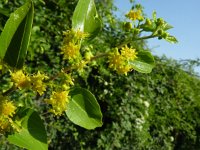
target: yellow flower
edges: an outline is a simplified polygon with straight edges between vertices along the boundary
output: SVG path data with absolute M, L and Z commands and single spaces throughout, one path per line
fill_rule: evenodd
M 36 90 L 41 96 L 44 92 L 45 90 L 46 92 L 46 86 L 44 82 L 43 81 L 44 79 L 48 79 L 48 76 L 47 76 L 43 74 L 41 74 L 38 70 L 38 73 L 37 74 L 32 76 L 31 78 L 32 88 L 35 92 Z
M 0 95 L 0 133 L 2 133 L 2 134 L 6 132 L 7 131 L 9 131 L 11 126 L 12 126 L 12 121 L 11 117 L 13 117 L 13 114 L 14 116 L 16 110 L 16 106 L 11 101 L 7 100 L 7 98 Z
M 128 65 L 121 66 L 117 68 L 117 73 L 119 74 L 123 74 L 127 75 L 128 72 L 132 70 L 132 67 L 131 66 L 127 64 Z
M 64 33 L 65 37 L 64 38 L 64 43 L 66 44 L 70 42 L 70 41 L 73 42 L 71 41 L 78 42 L 80 40 L 85 38 L 89 36 L 89 34 L 84 32 L 79 29 L 77 30 L 72 29 L 70 30 L 69 30 L 65 32 Z
M 14 114 L 15 114 L 16 107 L 15 106 L 13 103 L 13 102 L 7 100 L 5 97 L 1 96 L 0 97 L 0 116 L 2 116 L 2 115 L 6 117 L 12 117 L 13 115 Z
M 119 67 L 120 65 L 121 67 L 124 63 L 124 57 L 121 55 L 120 54 L 118 51 L 117 47 L 113 53 L 110 53 L 110 54 L 108 58 L 109 58 L 109 67 L 115 69 L 113 70 L 117 70 Z
M 30 86 L 30 78 L 24 74 L 22 70 L 19 70 L 19 71 L 12 73 L 11 71 L 11 77 L 12 81 L 16 84 L 14 85 L 20 89 L 29 88 Z
M 126 14 L 126 17 L 130 19 L 131 20 L 143 20 L 142 11 L 139 9 L 135 9 L 137 10 L 130 10 L 128 14 Z
M 50 98 L 51 99 L 46 100 L 46 103 L 50 104 L 52 107 L 52 109 L 50 111 L 54 113 L 56 115 L 61 115 L 65 110 L 66 112 L 67 106 L 67 105 L 69 102 L 69 100 L 68 91 L 63 91 L 59 92 L 53 92 Z
M 61 49 L 63 51 L 60 53 L 64 54 L 64 59 L 67 59 L 72 60 L 77 58 L 80 54 L 79 49 L 80 51 L 80 45 L 77 45 L 71 42 L 70 42 L 67 44 L 63 45 Z
M 2 115 L 7 116 L 11 116 L 12 117 L 15 112 L 16 108 L 12 102 L 7 101 L 5 102 L 4 102 L 3 106 L 1 103 L 2 106 L 0 106 L 1 107 L 3 107 L 0 109 L 2 109 L 1 112 Z
M 119 53 L 118 48 L 115 48 L 115 51 L 111 53 L 110 54 L 108 58 L 109 60 L 109 67 L 114 69 L 119 74 L 123 74 L 127 75 L 128 72 L 132 70 L 132 68 L 130 64 L 129 66 L 129 61 L 134 60 L 136 57 L 137 59 L 137 51 L 136 53 L 135 49 L 129 48 L 126 44 L 125 46 L 121 48 L 121 54 Z
M 137 54 L 136 50 L 128 47 L 127 46 L 126 44 L 123 48 L 122 46 L 121 53 L 122 57 L 123 56 L 128 60 L 135 60 L 133 59 L 137 58 Z

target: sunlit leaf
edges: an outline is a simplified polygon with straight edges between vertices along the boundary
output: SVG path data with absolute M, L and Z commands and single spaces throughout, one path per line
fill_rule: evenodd
M 82 31 L 86 33 L 88 33 L 93 37 L 97 35 L 100 30 L 102 25 L 101 26 L 101 21 L 97 13 L 95 5 L 94 0 L 79 0 L 79 1 L 74 12 L 72 20 L 72 27 L 73 29 Z
M 150 73 L 155 65 L 154 57 L 153 57 L 149 51 L 139 51 L 137 57 L 134 61 L 130 61 L 129 63 L 132 67 L 135 70 L 142 73 Z
M 12 13 L 7 21 L 5 26 L 0 36 L 0 58 L 4 60 L 7 64 L 13 67 L 20 68 L 22 68 L 24 62 L 28 47 L 31 31 L 33 19 L 33 14 L 34 10 L 32 1 L 30 0 L 29 1 Z
M 20 147 L 25 148 L 31 150 L 47 150 L 48 148 L 47 141 L 47 137 L 45 129 L 43 122 L 37 112 L 31 109 L 26 109 L 22 112 L 23 114 L 23 116 L 20 121 L 21 123 L 21 128 L 13 134 L 8 136 L 8 138 L 7 138 L 9 142 Z
M 69 119 L 74 123 L 78 125 L 87 129 L 93 129 L 97 127 L 101 127 L 102 125 L 102 115 L 99 104 L 93 94 L 89 91 L 85 89 L 81 88 L 75 88 L 70 92 L 71 98 L 71 99 L 68 105 L 68 109 L 67 109 L 66 113 Z
M 174 27 L 170 25 L 169 25 L 166 21 L 163 26 L 163 30 L 165 30 L 165 31 L 170 29 Z
M 178 43 L 178 40 L 173 36 L 170 35 L 166 37 L 165 40 L 171 43 L 175 43 L 173 44 Z

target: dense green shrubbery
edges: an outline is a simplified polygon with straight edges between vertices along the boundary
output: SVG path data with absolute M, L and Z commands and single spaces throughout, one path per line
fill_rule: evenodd
M 104 118 L 103 119 L 104 125 L 100 128 L 89 131 L 73 124 L 64 117 L 54 117 L 53 115 L 45 114 L 41 117 L 46 120 L 46 128 L 49 133 L 48 137 L 50 145 L 48 149 L 137 149 L 197 149 L 200 145 L 199 141 L 200 117 L 199 111 L 200 105 L 199 101 L 200 97 L 199 93 L 200 87 L 200 80 L 194 76 L 188 74 L 181 69 L 181 65 L 174 61 L 163 58 L 157 58 L 157 64 L 151 74 L 141 74 L 134 71 L 127 76 L 118 75 L 105 69 L 106 64 L 99 60 L 101 66 L 97 67 L 95 64 L 79 78 L 79 83 L 91 90 L 97 98 L 101 106 Z M 30 72 L 37 70 L 42 70 L 50 74 L 58 72 L 60 64 L 66 63 L 61 60 L 59 51 L 63 36 L 61 32 L 70 28 L 72 13 L 75 7 L 76 2 L 72 0 L 66 2 L 65 0 L 51 0 L 46 2 L 45 8 L 41 2 L 37 1 L 35 8 L 35 18 L 33 26 L 32 35 L 28 57 L 26 64 L 31 67 L 26 69 Z M 106 9 L 103 1 L 97 1 L 101 15 L 106 23 L 103 29 L 105 32 L 91 42 L 94 46 L 94 50 L 108 51 L 110 47 L 114 47 L 121 44 L 122 40 L 130 36 L 125 33 L 117 32 L 116 28 L 120 28 L 121 22 L 117 20 L 114 20 L 110 12 L 110 8 L 114 8 L 110 2 Z M 9 1 L 5 8 L 13 9 L 21 5 L 23 0 L 17 2 Z M 145 43 L 143 42 L 132 42 L 131 45 L 133 45 L 138 49 L 145 49 Z M 33 103 L 32 99 L 38 100 L 38 97 L 30 94 L 26 96 L 27 103 Z M 46 107 L 36 101 L 35 106 L 42 112 L 46 112 Z M 5 141 L 1 140 L 1 149 L 14 149 L 14 146 L 5 145 Z M 25 99 L 22 93 L 14 96 L 20 99 Z M 3 76 L 5 83 L 0 84 L 5 85 L 8 76 Z M 4 2 L 0 2 L 1 7 Z M 2 20 L 2 24 L 6 22 Z M 55 68 L 53 71 L 51 68 Z
M 104 116 L 104 126 L 93 131 L 89 131 L 73 125 L 71 125 L 68 129 L 69 123 L 63 120 L 61 124 L 55 121 L 54 124 L 58 129 L 53 131 L 57 133 L 58 137 L 52 141 L 52 149 L 58 148 L 62 149 L 66 148 L 73 149 L 78 149 L 82 147 L 85 149 L 110 149 L 172 149 L 198 149 L 199 145 L 199 116 L 199 88 L 200 83 L 199 79 L 186 73 L 180 69 L 180 65 L 174 61 L 163 58 L 157 60 L 158 64 L 157 65 L 151 74 L 141 74 L 134 72 L 126 77 L 117 75 L 112 75 L 104 70 L 98 72 L 94 68 L 87 81 L 88 86 L 91 91 L 96 94 L 101 106 Z M 71 138 L 70 133 L 73 135 Z

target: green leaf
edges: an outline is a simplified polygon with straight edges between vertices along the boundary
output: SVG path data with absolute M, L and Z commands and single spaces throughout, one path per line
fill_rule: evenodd
M 151 21 L 153 22 L 149 25 L 147 24 L 141 24 L 140 27 L 141 28 L 145 31 L 148 32 L 152 32 L 156 30 L 156 26 L 155 22 Z
M 0 57 L 2 60 L 3 58 L 6 63 L 12 67 L 15 67 L 19 69 L 22 68 L 25 58 L 27 51 L 31 33 L 32 24 L 33 20 L 33 16 L 34 10 L 32 1 L 30 0 L 22 6 L 15 11 L 15 12 L 11 14 L 0 36 Z
M 174 36 L 168 35 L 170 36 L 168 36 L 164 39 L 169 42 L 174 44 L 179 42 L 178 41 Z
M 47 150 L 48 148 L 47 141 L 47 137 L 45 129 L 43 122 L 37 112 L 31 109 L 26 109 L 20 113 L 24 115 L 23 116 L 19 122 L 21 122 L 21 127 L 17 133 L 17 131 L 13 134 L 8 136 L 8 138 L 7 138 L 9 142 L 20 147 L 25 148 L 31 150 Z
M 71 100 L 70 101 L 68 105 L 68 109 L 67 109 L 66 113 L 69 119 L 74 123 L 78 125 L 87 129 L 93 129 L 97 127 L 101 127 L 102 125 L 102 115 L 99 104 L 93 94 L 89 91 L 85 89 L 81 88 L 74 88 L 74 89 L 70 91 Z
M 154 21 L 156 22 L 157 18 L 157 14 L 156 11 L 153 11 L 152 16 Z
M 83 32 L 88 33 L 91 35 L 89 36 L 95 37 L 101 29 L 102 23 L 101 25 L 101 21 L 97 13 L 95 5 L 94 0 L 79 0 L 79 1 L 75 9 L 72 20 L 72 28 L 76 30 L 79 30 Z
M 172 28 L 174 27 L 170 25 L 166 22 L 165 22 L 162 28 L 164 28 L 162 29 L 166 31 Z
M 154 67 L 155 65 L 154 57 L 153 57 L 149 51 L 139 51 L 137 57 L 134 61 L 130 61 L 129 63 L 133 68 L 134 69 L 139 72 L 144 73 L 150 73 Z
M 9 10 L 2 8 L 0 8 L 0 14 L 5 16 L 8 17 L 9 15 Z

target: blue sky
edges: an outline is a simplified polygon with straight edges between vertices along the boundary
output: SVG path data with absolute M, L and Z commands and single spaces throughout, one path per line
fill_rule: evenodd
M 163 54 L 167 56 L 178 60 L 183 59 L 193 59 L 200 58 L 200 8 L 199 10 L 200 5 L 200 1 L 198 0 L 182 1 L 184 0 L 134 0 L 138 3 L 142 4 L 144 7 L 144 11 L 147 16 L 151 18 L 154 9 L 157 13 L 157 17 L 161 17 L 174 27 L 173 29 L 169 30 L 170 34 L 174 35 L 178 39 L 179 43 L 177 44 L 171 44 L 163 40 L 151 39 L 153 40 L 148 40 L 148 46 L 153 50 L 153 54 L 161 56 Z M 115 3 L 119 10 L 117 13 L 118 16 L 123 16 L 129 11 L 132 6 L 129 2 L 129 0 L 115 0 Z M 194 69 L 200 73 L 200 67 Z

